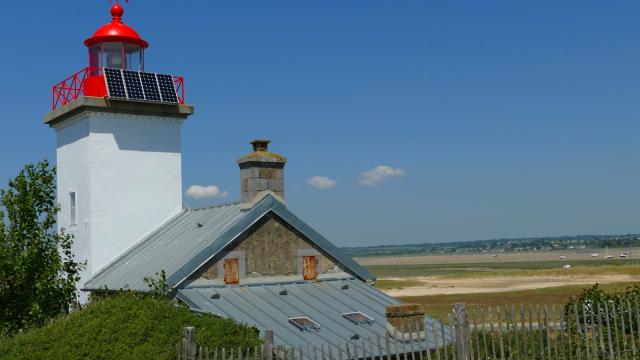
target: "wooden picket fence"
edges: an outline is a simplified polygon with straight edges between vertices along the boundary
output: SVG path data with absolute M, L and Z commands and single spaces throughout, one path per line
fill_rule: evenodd
M 184 341 L 176 346 L 176 360 L 299 360 L 333 360 L 368 359 L 375 360 L 473 360 L 497 359 L 552 360 L 615 360 L 640 359 L 640 308 L 637 303 L 616 304 L 612 301 L 602 304 L 590 304 L 567 306 L 516 305 L 467 309 L 464 304 L 457 304 L 441 326 L 422 326 L 410 323 L 401 333 L 387 334 L 373 338 L 348 340 L 343 344 L 329 344 L 319 347 L 303 348 L 273 343 L 273 333 L 267 330 L 263 346 L 250 349 L 210 349 L 195 345 L 192 328 L 185 328 Z

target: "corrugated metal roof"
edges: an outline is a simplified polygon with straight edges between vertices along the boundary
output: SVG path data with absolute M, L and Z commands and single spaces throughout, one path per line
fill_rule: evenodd
M 375 343 L 379 334 L 383 340 L 387 330 L 386 326 L 385 307 L 401 302 L 356 279 L 352 278 L 312 282 L 306 281 L 293 283 L 193 288 L 186 288 L 178 291 L 177 297 L 196 311 L 212 313 L 235 319 L 240 322 L 255 326 L 262 332 L 267 329 L 273 330 L 276 343 L 289 346 L 302 347 L 306 352 L 307 346 L 319 348 L 327 345 L 341 346 L 344 351 L 346 342 L 353 346 L 361 347 L 362 342 L 370 339 Z M 321 330 L 308 332 L 301 331 L 287 320 L 296 317 L 308 317 L 320 325 Z M 344 318 L 341 314 L 358 311 L 374 319 L 373 325 L 364 324 L 357 325 Z M 414 342 L 415 348 L 434 347 L 433 339 L 429 337 L 426 344 L 424 339 Z M 425 316 L 428 331 L 435 325 L 440 331 L 442 323 Z M 450 328 L 444 327 L 446 340 L 450 339 Z M 349 341 L 357 333 L 359 340 Z M 411 347 L 407 342 L 400 346 Z M 365 350 L 369 352 L 368 341 Z
M 164 270 L 168 277 L 174 274 L 182 267 L 213 242 L 231 226 L 244 216 L 239 204 L 231 204 L 221 206 L 195 210 L 185 210 L 155 231 L 114 261 L 105 267 L 85 284 L 86 289 L 116 289 L 127 288 L 138 291 L 145 291 L 149 290 L 143 279 Z
M 162 226 L 97 273 L 83 286 L 87 290 L 97 290 L 106 289 L 115 290 L 126 288 L 137 291 L 147 291 L 148 287 L 142 280 L 146 277 L 153 276 L 163 270 L 166 272 L 168 282 L 171 287 L 178 287 L 195 271 L 207 261 L 221 252 L 240 235 L 264 216 L 271 212 L 283 219 L 343 267 L 346 271 L 363 280 L 373 280 L 374 276 L 287 209 L 285 205 L 272 195 L 268 195 L 249 211 L 243 211 L 238 203 L 196 210 L 185 210 Z

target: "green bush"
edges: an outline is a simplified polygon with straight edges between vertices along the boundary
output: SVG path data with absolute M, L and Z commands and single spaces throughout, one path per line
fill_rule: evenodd
M 181 341 L 183 326 L 196 326 L 196 340 L 199 345 L 214 347 L 252 347 L 261 343 L 257 329 L 238 324 L 232 320 L 210 315 L 194 313 L 184 306 L 178 305 L 169 299 L 138 295 L 131 293 L 123 293 L 94 301 L 83 309 L 57 318 L 43 327 L 27 331 L 10 338 L 0 340 L 0 359 L 46 359 L 51 360 L 62 359 L 66 360 L 85 359 L 173 359 L 176 344 Z
M 624 333 L 629 334 L 631 330 L 638 328 L 638 318 L 636 314 L 640 311 L 640 288 L 637 284 L 632 287 L 628 287 L 623 291 L 607 292 L 599 288 L 599 284 L 595 284 L 592 288 L 583 290 L 579 296 L 570 300 L 565 306 L 564 312 L 567 323 L 570 327 L 576 327 L 576 323 L 591 325 L 605 324 L 608 318 L 610 326 L 614 326 L 618 321 L 620 327 L 624 323 L 624 328 L 619 329 Z M 620 320 L 621 316 L 624 318 L 624 322 Z

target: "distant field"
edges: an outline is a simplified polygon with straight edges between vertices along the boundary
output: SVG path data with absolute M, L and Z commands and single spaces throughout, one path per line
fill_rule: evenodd
M 583 289 L 592 287 L 597 281 L 606 290 L 621 290 L 640 282 L 640 262 L 640 258 L 619 258 L 604 260 L 601 253 L 596 259 L 590 256 L 596 250 L 583 250 L 579 252 L 570 253 L 555 251 L 503 254 L 495 258 L 490 254 L 454 255 L 434 256 L 372 257 L 356 259 L 378 278 L 376 287 L 406 302 L 415 302 L 424 304 L 428 314 L 435 316 L 443 316 L 450 312 L 454 303 L 463 302 L 470 306 L 500 306 L 516 304 L 562 305 L 572 296 L 577 296 Z M 631 249 L 631 253 L 640 255 L 640 249 Z M 571 265 L 571 269 L 562 269 L 566 264 Z M 567 259 L 558 259 L 565 255 Z
M 455 254 L 443 255 L 420 255 L 366 257 L 356 258 L 354 259 L 364 266 L 381 265 L 394 265 L 449 264 L 497 263 L 526 262 L 559 262 L 569 263 L 586 261 L 596 263 L 616 261 L 624 262 L 632 260 L 636 258 L 640 259 L 640 248 L 632 248 L 628 249 L 611 249 L 608 253 L 616 258 L 612 260 L 604 260 L 605 249 L 584 249 L 569 251 L 556 250 L 548 251 L 509 252 L 496 254 L 492 252 L 488 253 Z M 619 256 L 622 252 L 627 253 L 629 257 L 625 259 L 620 259 Z M 591 254 L 598 254 L 598 257 L 592 257 Z M 560 255 L 566 257 L 566 259 L 560 259 Z
M 466 294 L 398 297 L 404 302 L 424 304 L 426 312 L 431 316 L 439 318 L 445 317 L 450 313 L 454 303 L 460 302 L 464 302 L 471 312 L 474 306 L 480 307 L 512 305 L 514 304 L 518 306 L 521 304 L 556 305 L 557 310 L 573 296 L 577 296 L 584 289 L 592 286 L 563 286 L 541 289 L 507 292 L 502 292 L 498 294 Z M 624 283 L 606 284 L 600 286 L 607 291 L 621 290 L 638 283 L 634 282 Z
M 390 277 L 394 278 L 401 277 L 413 277 L 474 274 L 486 272 L 485 273 L 520 270 L 533 270 L 556 269 L 562 270 L 563 265 L 568 264 L 575 268 L 605 268 L 609 270 L 618 267 L 625 273 L 632 271 L 636 274 L 640 275 L 640 271 L 636 273 L 636 266 L 640 265 L 640 259 L 628 259 L 620 260 L 616 259 L 605 261 L 582 260 L 564 261 L 553 260 L 541 261 L 514 261 L 510 262 L 498 261 L 493 262 L 449 263 L 432 263 L 392 265 L 364 265 L 367 269 L 380 278 Z

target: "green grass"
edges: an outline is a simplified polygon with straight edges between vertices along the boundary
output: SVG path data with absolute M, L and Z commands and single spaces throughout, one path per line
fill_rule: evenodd
M 469 274 L 473 276 L 478 273 L 494 273 L 502 271 L 555 269 L 559 273 L 563 271 L 562 266 L 569 263 L 572 267 L 584 268 L 605 269 L 608 271 L 619 272 L 611 270 L 616 267 L 625 273 L 633 275 L 640 275 L 640 259 L 626 260 L 598 261 L 590 260 L 568 261 L 534 261 L 528 262 L 524 261 L 502 262 L 463 263 L 445 264 L 426 264 L 404 265 L 374 265 L 365 267 L 379 278 L 392 277 L 396 278 L 447 275 L 466 276 L 463 274 Z
M 423 284 L 421 281 L 408 279 L 406 280 L 388 280 L 382 279 L 376 281 L 375 287 L 381 290 L 396 289 L 401 289 L 407 287 L 415 286 L 419 286 Z
M 195 313 L 183 306 L 179 306 L 167 299 L 159 300 L 126 293 L 92 303 L 82 310 L 58 318 L 42 328 L 33 329 L 8 339 L 0 339 L 0 359 L 36 359 L 61 360 L 99 359 L 103 360 L 138 359 L 175 359 L 175 345 L 182 339 L 182 327 L 187 326 L 196 326 L 196 339 L 199 344 L 211 347 L 224 346 L 232 348 L 253 346 L 261 343 L 257 329 L 240 325 L 229 319 Z
M 478 307 L 490 307 L 509 305 L 515 304 L 519 306 L 520 304 L 555 305 L 557 307 L 563 305 L 573 296 L 578 296 L 583 289 L 593 287 L 590 285 L 573 285 L 571 286 L 565 286 L 531 290 L 493 293 L 484 293 L 439 295 L 399 297 L 403 302 L 412 303 L 419 303 L 425 305 L 425 311 L 431 316 L 441 319 L 445 317 L 451 312 L 454 303 L 465 303 L 467 308 Z M 609 291 L 621 290 L 638 283 L 614 283 L 599 286 L 604 290 Z

